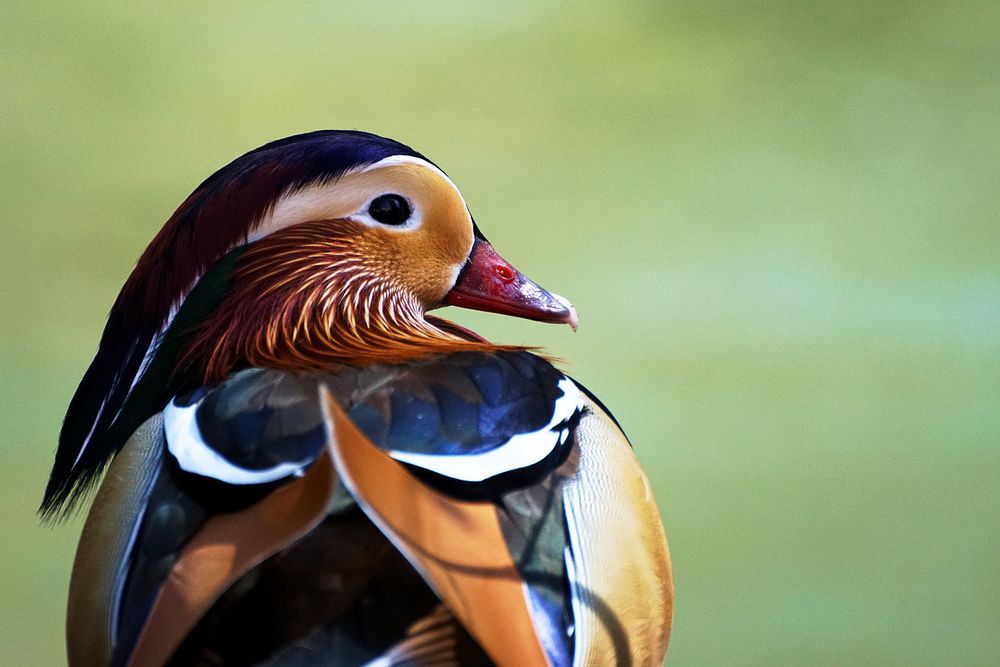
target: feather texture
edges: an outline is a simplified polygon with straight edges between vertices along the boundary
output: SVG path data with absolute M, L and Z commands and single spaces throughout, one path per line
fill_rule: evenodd
M 453 328 L 444 328 L 425 318 L 424 309 L 410 290 L 387 277 L 374 245 L 365 243 L 368 231 L 362 224 L 343 219 L 296 225 L 259 241 L 248 249 L 236 270 L 236 290 L 200 327 L 182 357 L 182 364 L 204 369 L 203 382 L 216 383 L 236 369 L 248 366 L 300 370 L 330 368 L 345 364 L 356 365 L 404 362 L 437 354 L 461 351 L 494 351 L 520 348 L 494 345 L 462 335 Z
M 572 304 L 517 273 L 482 237 L 459 191 L 441 170 L 402 144 L 360 132 L 319 132 L 278 141 L 244 155 L 206 180 L 179 208 L 147 249 L 117 300 L 95 359 L 70 405 L 41 512 L 48 518 L 68 511 L 111 462 L 79 543 L 68 610 L 68 646 L 72 666 L 363 665 L 654 665 L 663 660 L 672 617 L 673 589 L 665 537 L 647 481 L 615 419 L 593 394 L 526 347 L 496 345 L 456 324 L 426 314 L 444 303 L 577 326 Z
M 153 348 L 189 292 L 210 267 L 231 250 L 245 243 L 260 221 L 282 196 L 318 182 L 329 182 L 349 170 L 397 155 L 427 159 L 404 144 L 369 133 L 327 130 L 284 138 L 248 152 L 208 178 L 180 205 L 141 256 L 112 307 L 97 353 L 70 403 L 59 438 L 59 447 L 40 511 L 48 518 L 68 509 L 88 488 L 131 432 L 119 440 L 108 437 Z M 154 413 L 149 413 L 132 426 L 132 430 Z

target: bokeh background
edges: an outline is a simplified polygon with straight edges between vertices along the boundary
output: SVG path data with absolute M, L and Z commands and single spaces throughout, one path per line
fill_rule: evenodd
M 319 2 L 5 3 L 0 13 L 0 374 L 0 518 L 0 665 L 57 665 L 65 662 L 62 628 L 67 580 L 80 521 L 41 527 L 35 513 L 65 407 L 96 346 L 107 310 L 141 250 L 178 203 L 211 171 L 267 139 L 318 128 L 363 128 L 400 139 L 437 160 L 459 184 L 483 229 L 506 256 L 539 282 L 573 299 L 581 314 L 580 332 L 496 317 L 450 313 L 496 340 L 543 345 L 605 399 L 626 427 L 655 485 L 671 540 L 677 579 L 676 624 L 668 662 L 673 665 L 986 665 L 1000 656 L 1000 128 L 1000 4 L 992 1 L 546 2 L 473 3 L 449 0 L 433 3 Z

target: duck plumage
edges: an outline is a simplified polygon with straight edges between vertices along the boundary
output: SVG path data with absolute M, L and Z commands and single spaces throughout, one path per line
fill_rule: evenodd
M 502 259 L 479 231 L 458 189 L 437 166 L 402 144 L 362 132 L 324 131 L 283 139 L 246 154 L 209 178 L 185 201 L 146 250 L 115 303 L 96 356 L 70 406 L 41 512 L 50 517 L 65 515 L 105 472 L 84 527 L 71 580 L 67 638 L 71 665 L 372 664 L 653 665 L 663 660 L 672 617 L 673 588 L 665 535 L 648 482 L 616 420 L 588 390 L 530 349 L 496 344 L 426 311 L 450 304 L 577 326 L 570 302 L 537 286 Z

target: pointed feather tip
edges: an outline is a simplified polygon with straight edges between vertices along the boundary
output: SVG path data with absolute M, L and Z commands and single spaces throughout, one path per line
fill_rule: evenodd
M 63 480 L 56 482 L 55 477 L 51 477 L 46 487 L 42 501 L 36 511 L 43 525 L 54 527 L 62 525 L 76 517 L 82 508 L 86 506 L 92 498 L 97 488 L 97 484 L 104 472 L 107 465 L 103 465 L 95 470 L 90 471 L 71 481 Z

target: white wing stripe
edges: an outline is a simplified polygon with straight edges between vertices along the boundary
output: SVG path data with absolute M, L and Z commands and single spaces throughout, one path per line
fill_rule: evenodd
M 549 423 L 536 431 L 515 435 L 505 443 L 490 451 L 476 454 L 448 455 L 423 454 L 393 450 L 388 452 L 391 457 L 398 461 L 409 464 L 459 480 L 471 482 L 480 482 L 496 475 L 534 465 L 548 456 L 557 445 L 565 441 L 564 430 L 554 430 L 557 425 L 567 420 L 584 405 L 582 394 L 570 379 L 565 377 L 557 384 L 564 394 L 555 401 L 553 415 Z
M 295 462 L 284 462 L 267 469 L 251 470 L 234 465 L 213 449 L 205 442 L 198 427 L 195 415 L 198 404 L 182 407 L 172 401 L 163 411 L 164 427 L 168 450 L 176 459 L 182 470 L 231 484 L 243 485 L 269 483 L 291 476 L 301 474 L 309 461 Z

